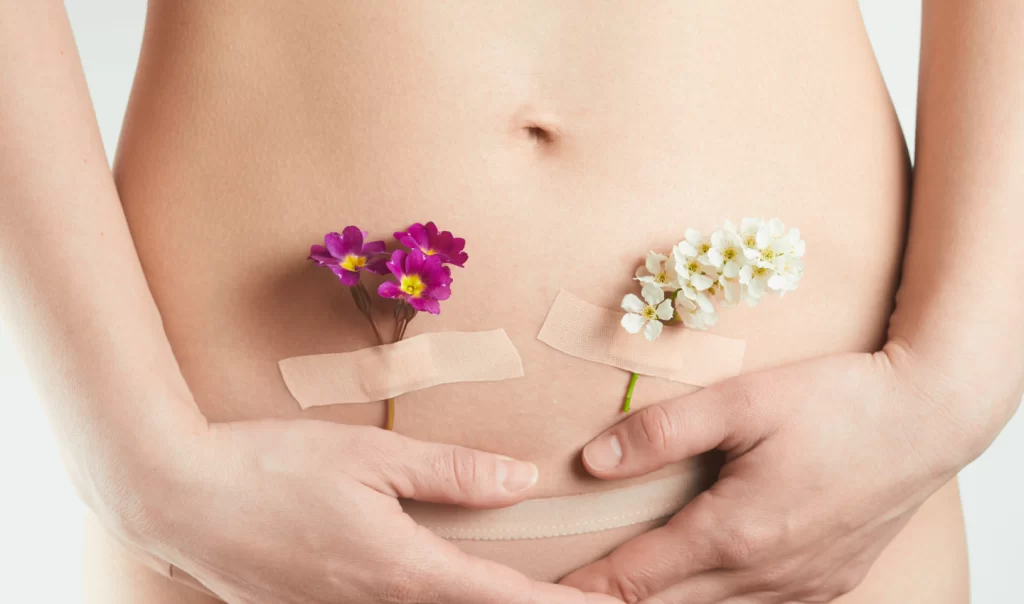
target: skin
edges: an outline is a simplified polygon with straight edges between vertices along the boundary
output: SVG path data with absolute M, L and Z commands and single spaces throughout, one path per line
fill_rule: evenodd
M 206 425 L 181 377 L 145 281 L 106 163 L 71 34 L 61 2 L 0 2 L 0 71 L 6 78 L 0 93 L 0 180 L 6 187 L 0 214 L 5 319 L 10 321 L 40 389 L 76 488 L 104 525 L 124 540 L 179 565 L 230 602 L 382 602 L 409 601 L 549 603 L 615 602 L 611 597 L 584 594 L 572 588 L 535 582 L 499 564 L 472 558 L 414 523 L 400 511 L 397 496 L 478 507 L 506 505 L 521 500 L 537 475 L 534 465 L 460 447 L 420 442 L 382 430 L 316 421 L 267 421 Z M 31 241 L 62 241 L 56 256 L 44 257 L 27 244 Z M 295 496 L 319 514 L 293 514 Z M 192 496 L 200 482 L 210 489 L 202 498 Z M 110 337 L 106 325 L 119 325 L 117 337 Z M 263 527 L 272 527 L 276 536 L 267 540 Z M 245 503 L 248 514 L 237 515 L 238 504 Z M 117 375 L 104 369 L 112 364 L 122 369 Z M 200 545 L 193 536 L 206 533 Z
M 719 447 L 728 454 L 719 481 L 661 528 L 630 541 L 606 558 L 565 578 L 562 583 L 612 594 L 625 601 L 658 604 L 829 602 L 857 587 L 881 552 L 930 495 L 985 449 L 1019 405 L 1024 384 L 1021 344 L 1024 340 L 1024 316 L 1016 306 L 1023 290 L 1019 279 L 1005 278 L 1024 270 L 1024 242 L 1013 233 L 1024 216 L 1024 177 L 1018 163 L 1024 148 L 1023 86 L 1024 62 L 1016 42 L 1024 32 L 1024 10 L 1018 2 L 925 2 L 916 174 L 909 249 L 887 343 L 878 353 L 833 356 L 731 379 L 683 399 L 646 408 L 588 444 L 582 455 L 590 473 L 608 479 L 647 473 L 669 462 Z M 1011 266 L 974 262 L 993 241 L 1006 241 Z
M 758 455 L 771 478 L 724 483 L 761 488 L 768 512 L 814 499 L 816 515 L 797 518 L 794 543 L 875 521 L 843 515 L 888 485 L 891 476 L 853 482 L 833 470 L 860 458 L 919 485 L 874 512 L 911 509 L 951 477 L 958 462 L 939 462 L 929 471 L 908 462 L 906 441 L 927 448 L 932 424 L 888 423 L 930 408 L 954 409 L 948 391 L 972 396 L 975 423 L 949 420 L 964 433 L 965 460 L 984 447 L 1019 398 L 1019 350 L 1001 350 L 1002 337 L 1021 333 L 1008 296 L 986 295 L 1011 283 L 948 264 L 943 271 L 914 265 L 969 262 L 987 252 L 949 255 L 944 246 L 1014 245 L 1009 198 L 1021 191 L 1008 158 L 1019 157 L 1020 138 L 1000 99 L 1005 84 L 987 56 L 955 59 L 961 77 L 990 77 L 978 102 L 970 126 L 949 117 L 942 91 L 922 94 L 922 137 L 910 252 L 893 327 L 914 345 L 882 348 L 898 278 L 909 173 L 899 129 L 852 2 L 703 6 L 666 3 L 651 11 L 593 11 L 552 3 L 465 4 L 455 20 L 445 5 L 309 2 L 238 7 L 230 2 L 151 2 L 143 51 L 113 177 L 107 169 L 67 24 L 58 2 L 0 3 L 0 74 L 16 85 L 0 88 L 0 264 L 4 309 L 33 373 L 77 488 L 109 532 L 186 570 L 228 602 L 600 602 L 599 596 L 548 586 L 433 537 L 398 511 L 396 495 L 481 507 L 607 487 L 578 466 L 581 446 L 618 420 L 617 408 L 627 375 L 554 352 L 534 340 L 540 316 L 558 288 L 591 293 L 594 303 L 614 308 L 644 250 L 671 246 L 683 226 L 709 227 L 724 216 L 777 215 L 800 227 L 808 241 L 808 277 L 793 296 L 723 318 L 720 334 L 749 340 L 740 397 L 673 384 L 642 379 L 634 403 L 643 418 L 716 396 L 725 409 L 755 409 L 787 436 Z M 342 405 L 301 414 L 280 380 L 275 361 L 290 356 L 361 348 L 374 344 L 364 325 L 340 321 L 338 283 L 303 260 L 309 247 L 342 217 L 355 216 L 377 239 L 423 213 L 470 240 L 470 259 L 440 317 L 416 320 L 409 332 L 505 327 L 525 360 L 527 378 L 500 384 L 460 384 L 404 395 L 399 404 L 398 435 L 379 432 L 381 405 Z M 963 574 L 962 542 L 935 548 L 934 535 L 960 522 L 954 486 L 927 500 L 885 553 L 862 602 L 951 592 L 930 577 Z M 633 558 L 629 567 L 601 563 L 568 578 L 617 597 L 645 597 L 686 579 L 686 565 L 647 569 Z M 706 412 L 729 427 L 699 426 L 694 444 L 650 454 L 647 469 L 716 445 L 759 441 L 757 417 Z M 979 396 L 944 368 L 966 343 L 1000 359 L 971 375 L 986 389 Z M 536 486 L 514 493 L 498 488 L 498 459 L 481 448 L 536 463 Z M 827 440 L 807 426 L 848 426 L 806 401 L 827 387 L 836 413 L 861 427 Z M 849 547 L 821 557 L 835 567 L 885 542 L 898 520 Z M 1002 322 L 982 326 L 935 317 L 962 316 L 964 292 Z M 856 386 L 874 385 L 885 397 L 834 396 L 832 375 Z M 830 565 L 777 589 L 808 591 Z M 953 211 L 953 199 L 972 199 L 969 229 Z M 795 566 L 798 544 L 763 555 Z M 757 527 L 750 502 L 733 534 Z M 494 297 L 495 276 L 517 275 L 503 296 Z M 561 544 L 523 543 L 523 557 Z M 570 550 L 601 557 L 586 537 Z M 679 553 L 687 542 L 666 540 L 665 554 Z M 927 140 L 971 142 L 928 150 Z M 911 362 L 892 364 L 889 353 L 906 350 Z M 819 471 L 806 478 L 806 459 L 819 460 Z M 747 581 L 721 581 L 741 595 Z M 478 553 L 499 560 L 507 550 Z M 633 50 L 625 56 L 608 36 Z

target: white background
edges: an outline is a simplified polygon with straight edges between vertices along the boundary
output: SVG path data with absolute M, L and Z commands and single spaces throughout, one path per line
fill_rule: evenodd
M 0 499 L 0 600 L 7 602 L 75 603 L 81 574 L 82 510 L 67 481 L 45 421 L 17 355 L 0 327 L 0 471 L 4 491 Z M 1005 604 L 1024 601 L 1024 583 L 1018 575 L 1024 562 L 1017 547 L 1024 542 L 1024 488 L 1021 481 L 1024 458 L 1024 419 L 1016 418 L 985 455 L 961 474 L 975 604 Z M 80 50 L 109 156 L 113 153 L 130 88 L 143 29 L 145 3 L 140 0 L 70 0 L 66 2 Z M 861 0 L 861 6 L 880 65 L 910 144 L 913 149 L 920 12 L 920 1 Z

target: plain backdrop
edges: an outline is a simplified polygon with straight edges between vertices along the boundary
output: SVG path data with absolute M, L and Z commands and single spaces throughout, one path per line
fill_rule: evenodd
M 77 603 L 81 569 L 82 519 L 83 509 L 70 488 L 49 431 L 18 356 L 0 326 L 0 471 L 0 601 L 13 603 Z M 1014 419 L 988 451 L 961 474 L 975 604 L 1007 604 L 1024 602 L 1024 583 L 1018 575 L 1024 563 L 1018 548 L 1024 541 L 1024 492 L 1020 464 L 1024 458 L 1024 419 Z M 113 155 L 133 76 L 143 30 L 145 2 L 138 0 L 69 0 L 65 3 L 77 38 L 108 155 Z M 910 145 L 913 150 L 920 18 L 920 1 L 861 0 L 861 6 L 881 68 Z

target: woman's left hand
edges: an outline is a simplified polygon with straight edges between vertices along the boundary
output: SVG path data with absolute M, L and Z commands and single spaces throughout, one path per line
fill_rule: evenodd
M 718 481 L 679 512 L 668 524 L 622 545 L 609 556 L 569 575 L 561 582 L 588 591 L 608 593 L 629 603 L 672 604 L 775 604 L 785 602 L 827 602 L 857 587 L 881 552 L 924 501 L 978 453 L 979 425 L 953 409 L 952 393 L 956 391 L 957 409 L 974 402 L 962 400 L 974 394 L 930 376 L 925 381 L 906 348 L 889 344 L 884 351 L 872 354 L 843 354 L 732 378 L 680 399 L 647 407 L 605 432 L 583 450 L 587 469 L 599 478 L 614 479 L 646 474 L 670 463 L 716 448 L 728 456 Z

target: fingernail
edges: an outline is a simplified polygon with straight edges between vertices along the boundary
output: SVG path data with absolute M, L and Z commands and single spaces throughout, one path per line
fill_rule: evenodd
M 583 451 L 584 460 L 591 469 L 600 471 L 609 470 L 618 466 L 622 458 L 622 450 L 619 440 L 615 434 L 608 434 L 597 439 L 586 445 Z
M 539 472 L 537 466 L 532 463 L 503 458 L 498 461 L 497 474 L 498 472 L 498 481 L 502 488 L 508 492 L 518 492 L 526 489 L 532 486 L 536 483 Z

